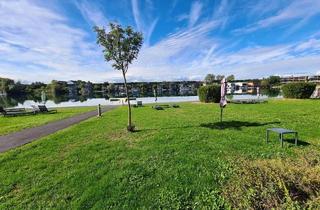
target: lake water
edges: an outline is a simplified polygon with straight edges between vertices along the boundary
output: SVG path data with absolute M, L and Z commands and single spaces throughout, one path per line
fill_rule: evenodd
M 105 105 L 119 105 L 123 104 L 119 101 L 111 101 L 105 98 L 87 98 L 83 99 L 77 99 L 49 100 L 44 101 L 47 107 L 69 107 L 90 106 L 97 106 L 98 104 Z M 28 108 L 32 105 L 44 104 L 39 100 L 21 99 L 5 98 L 1 97 L 0 100 L 0 106 L 8 107 L 21 108 Z M 199 101 L 198 96 L 163 96 L 157 98 L 157 103 L 165 103 L 186 102 Z M 230 95 L 226 97 L 229 99 L 234 99 L 232 100 L 241 99 L 255 99 L 259 97 L 256 95 L 252 95 L 246 94 L 244 95 Z M 156 103 L 154 97 L 142 97 L 137 99 L 131 102 L 134 103 L 137 101 L 141 101 L 144 103 L 142 104 Z M 258 98 L 263 99 L 272 98 L 267 95 L 262 95 Z M 280 98 L 282 96 L 277 95 L 272 97 Z
M 47 100 L 46 99 L 45 104 L 47 107 L 69 107 L 90 106 L 97 106 L 98 104 L 105 105 L 120 105 L 123 103 L 120 101 L 110 101 L 109 99 L 103 98 L 88 98 L 88 99 L 80 101 L 73 100 L 71 99 L 67 101 L 57 102 L 56 102 L 52 100 Z M 170 97 L 158 97 L 157 99 L 157 103 L 166 103 L 183 102 L 198 101 L 198 96 L 174 96 Z M 27 108 L 31 106 L 31 105 L 35 105 L 44 104 L 43 102 L 36 101 L 32 100 L 25 100 L 22 102 L 18 102 L 17 104 L 13 105 L 4 104 L 2 105 L 6 107 L 23 108 Z M 135 98 L 137 99 L 130 102 L 135 103 L 135 101 L 141 101 L 145 104 L 151 103 L 155 103 L 155 98 L 153 97 L 144 97 L 140 98 Z

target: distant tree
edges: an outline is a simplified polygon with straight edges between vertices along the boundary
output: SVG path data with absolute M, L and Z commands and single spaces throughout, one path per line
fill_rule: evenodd
M 271 76 L 268 78 L 269 82 L 269 83 L 271 86 L 278 85 L 280 84 L 281 80 L 279 76 Z
M 134 131 L 134 127 L 132 123 L 130 99 L 129 93 L 127 85 L 126 74 L 127 73 L 129 64 L 131 64 L 133 60 L 137 58 L 138 54 L 143 42 L 143 38 L 142 34 L 133 30 L 130 26 L 123 28 L 121 25 L 110 23 L 110 31 L 106 33 L 105 28 L 94 27 L 94 30 L 97 34 L 97 43 L 104 48 L 103 51 L 104 57 L 107 62 L 112 61 L 112 65 L 114 69 L 121 71 L 123 76 L 126 92 L 128 107 L 128 122 L 127 131 Z
M 266 88 L 272 88 L 272 86 L 275 86 L 280 84 L 281 80 L 279 76 L 270 76 L 270 77 L 262 79 L 261 83 L 261 87 Z
M 143 83 L 141 83 L 139 84 L 140 96 L 147 96 L 148 88 L 147 84 Z
M 222 75 L 217 75 L 216 78 L 216 80 L 221 80 L 226 76 Z
M 264 77 L 261 81 L 260 86 L 263 88 L 270 88 L 269 80 L 265 78 Z
M 112 83 L 108 84 L 104 84 L 103 86 L 104 90 L 108 95 L 110 97 L 114 97 L 116 89 L 115 91 L 115 85 Z
M 213 74 L 207 74 L 204 80 L 205 83 L 208 84 L 213 84 L 215 81 L 215 75 Z
M 93 90 L 96 91 L 101 91 L 102 89 L 102 84 L 95 83 L 94 85 L 93 83 Z
M 23 84 L 19 81 L 13 84 L 8 92 L 9 95 L 21 95 L 26 93 L 26 85 Z
M 67 93 L 68 93 L 68 91 L 67 82 L 61 81 L 52 80 L 50 84 L 49 86 L 48 84 L 48 88 L 52 95 L 56 96 L 59 95 L 63 95 Z
M 233 74 L 228 76 L 227 76 L 226 80 L 229 81 L 234 81 L 235 80 L 235 76 Z
M 2 92 L 6 93 L 10 91 L 10 90 L 14 85 L 14 80 L 13 80 L 6 78 L 0 78 L 0 92 Z
M 39 96 L 39 97 L 41 96 L 41 92 L 46 90 L 47 86 L 47 85 L 41 82 L 34 82 L 28 85 L 26 85 L 26 92 L 29 94 L 33 95 L 34 97 Z

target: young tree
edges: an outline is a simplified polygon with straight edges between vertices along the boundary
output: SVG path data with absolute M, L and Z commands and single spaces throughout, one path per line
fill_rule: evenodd
M 213 84 L 215 81 L 215 75 L 213 74 L 207 74 L 204 80 L 205 83 L 208 84 Z
M 131 113 L 131 109 L 129 93 L 127 85 L 126 74 L 127 73 L 129 64 L 131 64 L 133 60 L 137 58 L 140 49 L 142 45 L 143 40 L 143 36 L 140 32 L 136 32 L 129 26 L 125 28 L 118 24 L 110 23 L 110 31 L 106 33 L 105 28 L 94 27 L 94 30 L 97 34 L 97 44 L 101 45 L 104 49 L 103 48 L 104 57 L 107 62 L 112 61 L 112 67 L 117 70 L 121 71 L 123 76 L 126 92 L 128 107 L 128 122 L 127 131 L 134 131 L 134 127 L 132 123 Z

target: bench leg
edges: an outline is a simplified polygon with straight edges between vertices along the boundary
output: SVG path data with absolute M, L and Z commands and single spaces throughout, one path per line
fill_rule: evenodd
M 281 138 L 281 132 L 279 135 L 279 139 L 280 143 L 281 141 L 282 136 Z
M 298 133 L 295 133 L 295 145 L 297 146 L 298 137 Z
M 281 146 L 283 149 L 283 134 L 280 134 Z
M 266 143 L 268 143 L 269 137 L 269 131 L 267 129 L 266 134 Z

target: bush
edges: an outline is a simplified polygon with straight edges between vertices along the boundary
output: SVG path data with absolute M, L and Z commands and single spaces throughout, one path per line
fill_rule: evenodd
M 292 83 L 286 84 L 282 86 L 283 96 L 286 98 L 294 98 L 301 99 L 310 98 L 310 97 L 315 89 L 316 85 L 314 83 L 310 83 L 301 82 L 297 83 Z
M 199 100 L 202 102 L 208 103 L 211 102 L 218 103 L 220 100 L 220 86 L 218 85 L 209 85 L 205 86 L 201 86 L 198 90 L 198 92 Z

